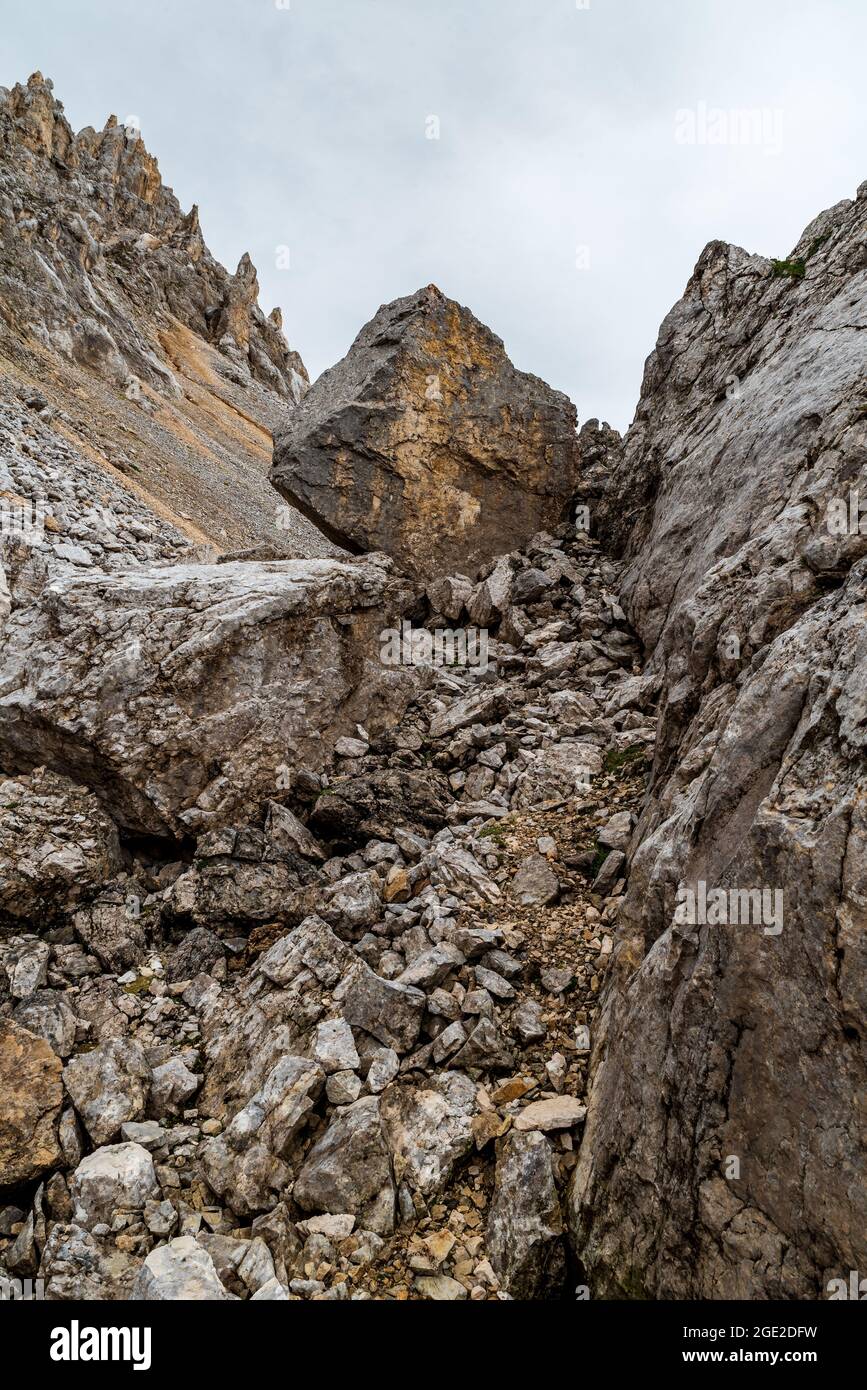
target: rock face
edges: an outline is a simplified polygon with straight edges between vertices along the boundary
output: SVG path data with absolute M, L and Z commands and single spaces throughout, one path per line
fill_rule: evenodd
M 383 307 L 359 335 L 344 361 L 322 375 L 276 433 L 272 481 L 279 491 L 334 540 L 352 550 L 383 550 L 415 576 L 444 575 L 457 566 L 471 575 L 487 561 L 563 520 L 579 473 L 575 410 L 567 398 L 534 377 L 515 370 L 500 340 L 466 310 L 431 286 Z
M 286 554 L 323 555 L 331 552 L 319 533 L 289 507 L 279 507 L 267 483 L 273 425 L 304 394 L 308 378 L 301 359 L 286 343 L 278 310 L 267 318 L 259 306 L 256 271 L 246 254 L 232 276 L 207 251 L 195 205 L 185 215 L 147 148 L 134 117 L 73 133 L 47 79 L 35 72 L 26 84 L 0 90 L 0 402 L 24 402 L 16 439 L 29 432 L 29 419 L 42 417 L 56 464 L 55 483 L 64 486 L 63 456 L 80 459 L 102 485 L 90 492 L 91 540 L 111 552 L 118 539 L 101 527 L 95 497 L 118 484 L 128 500 L 141 493 L 188 538 L 227 550 L 269 542 Z M 46 494 L 55 504 L 61 500 L 54 485 Z
M 622 602 L 648 649 L 663 694 L 660 734 L 649 797 L 633 840 L 636 848 L 597 1040 L 588 1119 L 571 1202 L 576 1245 L 595 1293 L 667 1298 L 818 1298 L 829 1278 L 867 1264 L 863 1131 L 852 1098 L 865 1093 L 864 1033 L 867 716 L 867 525 L 850 522 L 851 492 L 867 497 L 863 390 L 867 360 L 867 184 L 855 200 L 840 203 L 810 224 L 788 262 L 777 265 L 716 242 L 704 251 L 683 299 L 665 319 L 603 514 L 603 532 L 626 557 Z M 678 888 L 766 889 L 781 896 L 759 923 L 717 925 L 674 921 Z
M 317 764 L 325 750 L 361 716 L 379 728 L 398 715 L 413 685 L 412 672 L 379 663 L 377 633 L 389 624 L 401 591 L 390 579 L 387 562 L 370 558 L 354 562 L 320 561 L 140 569 L 116 574 L 63 574 L 42 590 L 36 603 L 17 608 L 8 621 L 0 661 L 0 758 L 11 768 L 48 764 L 96 788 L 120 824 L 149 833 L 194 830 L 225 821 L 238 806 L 272 793 L 297 765 Z

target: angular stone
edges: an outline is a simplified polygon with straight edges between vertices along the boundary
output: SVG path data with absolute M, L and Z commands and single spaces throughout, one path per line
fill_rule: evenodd
M 322 1067 L 326 1074 L 344 1071 L 352 1071 L 359 1066 L 359 1058 L 351 1029 L 345 1019 L 339 1018 L 318 1024 L 314 1034 L 312 1050 L 315 1061 Z
M 620 851 L 612 849 L 608 854 L 593 882 L 592 887 L 593 891 L 602 895 L 609 894 L 626 869 L 626 856 Z
M 466 1029 L 460 1021 L 455 1021 L 438 1033 L 434 1041 L 432 1053 L 432 1059 L 435 1065 L 440 1065 L 453 1053 L 463 1046 L 467 1039 Z
M 140 1301 L 213 1301 L 228 1300 L 229 1294 L 219 1279 L 212 1258 L 192 1237 L 184 1236 L 157 1247 L 148 1255 L 137 1276 L 131 1294 L 132 1299 Z
M 632 814 L 628 811 L 623 811 L 612 816 L 598 834 L 598 843 L 603 847 L 614 850 L 626 851 L 630 842 L 632 831 Z
M 284 1157 L 291 1142 L 305 1121 L 324 1085 L 324 1072 L 317 1063 L 302 1057 L 286 1056 L 281 1059 L 268 1075 L 263 1086 L 243 1110 L 233 1119 L 226 1132 L 226 1138 L 231 1147 L 242 1150 L 252 1138 L 267 1145 L 269 1151 L 279 1157 Z
M 433 610 L 452 621 L 459 619 L 473 591 L 472 581 L 466 576 L 454 575 L 442 578 L 435 578 L 428 584 L 426 592 Z
M 14 1021 L 46 1041 L 59 1058 L 67 1058 L 75 1046 L 77 1023 L 76 1018 L 63 992 L 51 990 L 40 990 L 29 999 L 18 1005 L 13 1014 Z
M 456 843 L 446 843 L 436 847 L 432 876 L 434 881 L 440 883 L 457 896 L 473 899 L 478 898 L 488 902 L 497 902 L 501 896 L 500 889 L 468 850 Z
M 394 1191 L 389 1152 L 380 1116 L 380 1101 L 378 1097 L 365 1097 L 339 1111 L 324 1134 L 310 1149 L 293 1188 L 293 1198 L 304 1211 L 355 1215 L 360 1226 L 383 1235 L 390 1234 L 394 1228 Z
M 287 986 L 304 968 L 309 969 L 323 986 L 331 990 L 358 960 L 355 954 L 319 917 L 311 916 L 304 919 L 296 929 L 282 937 L 259 958 L 257 969 L 277 986 Z
M 316 861 L 325 860 L 325 853 L 307 827 L 286 807 L 276 802 L 270 802 L 265 830 L 266 836 L 274 853 L 288 852 Z
M 366 1079 L 367 1088 L 374 1094 L 381 1093 L 397 1075 L 400 1067 L 400 1060 L 397 1052 L 390 1048 L 380 1048 L 374 1052 Z
M 14 1001 L 27 1001 L 46 984 L 48 962 L 50 953 L 48 945 L 41 941 L 18 938 L 4 953 L 2 959 L 2 967 L 8 981 L 8 990 Z
M 575 982 L 575 973 L 570 967 L 548 967 L 540 970 L 540 982 L 544 990 L 548 993 L 555 995 L 563 993 L 572 987 Z
M 510 983 L 494 971 L 487 969 L 481 965 L 476 965 L 474 969 L 475 978 L 479 987 L 500 1000 L 507 1001 L 515 998 L 515 990 Z
M 441 1191 L 447 1184 L 458 1162 L 472 1150 L 474 1140 L 472 1122 L 476 1109 L 476 1084 L 456 1070 L 435 1076 L 420 1087 L 397 1081 L 385 1091 L 381 1099 L 382 1122 L 393 1157 L 395 1178 L 427 1197 Z
M 467 311 L 432 286 L 383 307 L 359 335 L 345 359 L 321 377 L 276 434 L 272 483 L 332 538 L 354 551 L 384 550 L 409 571 L 426 576 L 447 573 L 451 564 L 473 572 L 480 564 L 563 519 L 579 473 L 575 410 L 566 397 L 512 367 L 499 340 Z
M 503 1288 L 515 1299 L 541 1299 L 558 1297 L 565 1275 L 564 1228 L 552 1172 L 552 1155 L 549 1143 L 538 1131 L 523 1133 L 512 1131 L 498 1142 L 494 1190 L 489 1211 L 486 1236 L 488 1256 Z
M 351 970 L 342 984 L 340 1001 L 343 1014 L 349 1024 L 363 1029 L 387 1047 L 392 1048 L 401 1055 L 410 1051 L 418 1038 L 425 1007 L 425 996 L 421 990 L 384 980 L 362 962 L 358 962 Z
M 386 903 L 399 902 L 407 902 L 411 895 L 411 885 L 406 869 L 394 864 L 389 871 L 383 891 L 383 898 Z
M 458 1281 L 444 1274 L 428 1276 L 421 1276 L 416 1279 L 415 1286 L 424 1298 L 435 1301 L 464 1301 L 468 1296 L 466 1287 Z
M 560 885 L 558 877 L 544 856 L 535 853 L 522 861 L 512 880 L 511 891 L 514 900 L 522 906 L 545 906 L 554 902 L 559 895 Z
M 430 737 L 434 739 L 451 735 L 464 728 L 476 723 L 482 724 L 492 722 L 504 705 L 504 694 L 502 690 L 488 687 L 472 692 L 449 703 L 446 708 L 434 716 L 430 724 Z
M 145 1148 L 133 1141 L 99 1148 L 81 1161 L 72 1177 L 71 1188 L 75 1222 L 88 1229 L 99 1223 L 110 1223 L 114 1211 L 118 1209 L 142 1211 L 148 1201 L 159 1198 L 159 1187 L 151 1155 Z
M 469 1036 L 467 1042 L 449 1062 L 452 1067 L 464 1069 L 495 1070 L 509 1070 L 513 1065 L 515 1056 L 504 1041 L 493 1019 L 482 1017 Z
M 147 951 L 146 919 L 142 917 L 140 897 L 118 886 L 101 892 L 95 900 L 76 912 L 73 919 L 77 936 L 84 946 L 97 957 L 104 969 L 119 974 L 141 963 Z
M 144 1117 L 151 1076 L 151 1072 L 140 1044 L 130 1039 L 110 1038 L 89 1051 L 80 1053 L 69 1060 L 63 1071 L 63 1082 L 82 1121 L 95 1146 L 108 1144 L 119 1131 L 123 1122 L 139 1120 Z
M 63 1161 L 57 1131 L 63 1098 L 61 1078 L 62 1064 L 47 1042 L 13 1021 L 0 1018 L 0 1189 L 32 1181 L 59 1165 Z
M 370 926 L 378 921 L 382 913 L 382 903 L 379 877 L 374 871 L 353 874 L 341 880 L 326 891 L 324 913 L 331 921 L 350 930 Z
M 220 938 L 206 927 L 196 927 L 185 935 L 177 947 L 172 951 L 166 966 L 166 980 L 170 983 L 192 980 L 202 973 L 210 974 L 217 962 L 222 960 L 225 954 L 225 948 Z
M 595 745 L 572 740 L 564 740 L 545 749 L 532 750 L 528 755 L 526 769 L 519 775 L 511 801 L 515 809 L 524 809 L 551 801 L 555 802 L 586 795 L 593 779 L 601 773 L 603 766 L 602 751 Z
M 289 1290 L 276 1278 L 272 1278 L 257 1289 L 251 1296 L 250 1301 L 290 1301 L 291 1297 Z
M 572 1128 L 585 1119 L 586 1107 L 574 1097 L 562 1095 L 555 1098 L 548 1098 L 530 1103 L 516 1115 L 513 1122 L 516 1130 L 523 1131 L 538 1130 L 544 1132 Z
M 159 1119 L 167 1116 L 180 1114 L 184 1108 L 196 1093 L 201 1083 L 201 1077 L 191 1072 L 180 1058 L 173 1058 L 153 1069 L 148 1107 L 152 1115 Z
M 357 1100 L 361 1094 L 362 1086 L 361 1079 L 352 1071 L 338 1071 L 329 1075 L 326 1084 L 326 1095 L 331 1104 L 340 1106 L 350 1104 Z
M 518 1003 L 512 1012 L 510 1026 L 513 1033 L 525 1046 L 544 1039 L 547 1035 L 547 1027 L 542 1016 L 542 1009 L 536 1000 L 528 999 Z
M 397 977 L 397 983 L 429 990 L 442 983 L 450 973 L 459 969 L 465 962 L 465 958 L 460 950 L 450 942 L 442 942 L 417 956 L 402 974 Z
M 310 827 L 323 837 L 343 843 L 365 843 L 371 838 L 389 839 L 393 825 L 430 827 L 436 831 L 441 828 L 451 797 L 446 779 L 433 769 L 427 768 L 423 774 L 405 770 L 384 769 L 358 776 L 337 779 L 317 801 L 310 818 Z
M 369 746 L 364 740 L 348 736 L 344 736 L 337 740 L 334 750 L 336 756 L 340 757 L 357 759 L 365 756 L 368 751 Z

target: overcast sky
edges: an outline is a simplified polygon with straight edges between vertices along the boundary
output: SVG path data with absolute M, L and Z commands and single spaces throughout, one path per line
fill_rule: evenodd
M 624 429 L 635 410 L 643 365 L 663 316 L 680 295 L 704 243 L 718 237 L 768 255 L 785 256 L 813 215 L 854 192 L 867 175 L 865 102 L 866 0 L 588 0 L 446 0 L 121 0 L 0 0 L 0 84 L 8 86 L 38 69 L 51 78 L 73 126 L 102 125 L 109 113 L 140 118 L 143 137 L 185 209 L 198 201 L 207 245 L 232 270 L 246 249 L 258 267 L 263 309 L 281 304 L 287 336 L 314 376 L 340 358 L 380 304 L 432 282 L 471 309 L 503 338 L 514 362 L 570 394 L 582 419 L 597 415 Z

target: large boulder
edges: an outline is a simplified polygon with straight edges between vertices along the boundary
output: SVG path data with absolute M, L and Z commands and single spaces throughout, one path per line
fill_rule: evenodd
M 291 1180 L 291 1170 L 284 1161 L 295 1137 L 305 1124 L 324 1085 L 325 1073 L 317 1063 L 301 1057 L 284 1055 L 270 1072 L 261 1088 L 235 1116 L 224 1134 L 208 1141 L 203 1152 L 204 1170 L 211 1188 L 239 1213 L 245 1215 L 273 1209 L 283 1189 Z
M 615 466 L 604 529 L 629 561 L 622 600 L 648 649 L 662 692 L 661 735 L 596 1034 L 587 1122 L 570 1202 L 574 1239 L 594 1297 L 811 1299 L 823 1296 L 828 1278 L 867 1266 L 864 1131 L 855 1100 L 867 1089 L 864 1048 L 867 869 L 867 638 L 867 525 L 831 525 L 855 493 L 867 498 L 863 384 L 867 370 L 867 184 L 856 202 L 843 202 L 810 224 L 786 269 L 717 242 L 705 249 L 683 299 L 664 322 L 620 467 Z M 768 901 L 744 923 L 738 893 L 764 889 Z M 698 905 L 713 890 L 723 890 L 724 925 Z
M 97 790 L 118 822 L 134 830 L 151 833 L 196 831 L 226 821 L 235 810 L 276 791 L 296 765 L 317 765 L 339 736 L 363 720 L 371 732 L 384 728 L 400 714 L 413 681 L 409 671 L 380 663 L 378 633 L 388 626 L 403 591 L 390 577 L 388 560 L 370 556 L 361 562 L 320 560 L 143 568 L 110 574 L 67 572 L 47 583 L 36 601 L 16 608 L 7 622 L 0 671 L 0 757 L 7 766 L 24 770 L 40 763 L 65 771 Z
M 359 961 L 348 973 L 340 986 L 339 995 L 343 1015 L 350 1025 L 362 1029 L 383 1044 L 401 1054 L 409 1052 L 417 1042 L 426 1005 L 426 995 L 419 989 L 382 978 L 363 961 Z
M 116 827 L 92 792 L 41 767 L 30 775 L 0 780 L 0 918 L 42 921 L 69 910 L 88 895 L 92 895 L 120 868 L 120 851 Z
M 381 308 L 340 363 L 322 375 L 276 433 L 272 481 L 277 489 L 331 538 L 352 551 L 383 550 L 411 573 L 428 577 L 458 569 L 468 573 L 563 519 L 579 475 L 575 409 L 566 397 L 533 376 L 515 370 L 501 341 L 466 309 L 430 286 Z
M 334 778 L 326 792 L 316 800 L 310 819 L 311 829 L 324 837 L 346 843 L 363 845 L 369 838 L 388 837 L 393 826 L 398 825 L 440 829 L 452 797 L 445 776 L 429 766 L 422 773 L 407 769 L 379 769 L 356 776 Z
M 140 894 L 131 891 L 132 884 L 121 879 L 109 885 L 92 901 L 75 912 L 73 922 L 77 936 L 86 948 L 95 955 L 105 970 L 120 973 L 138 964 L 146 954 L 148 942 L 148 926 L 151 913 L 142 910 Z
M 294 1201 L 306 1212 L 355 1213 L 359 1226 L 383 1235 L 390 1234 L 394 1228 L 395 1195 L 388 1144 L 384 1133 L 378 1097 L 367 1097 L 339 1109 L 322 1137 L 311 1148 L 299 1173 L 293 1192 Z
M 111 1141 L 125 1122 L 140 1120 L 144 1116 L 152 1074 L 141 1045 L 133 1039 L 109 1038 L 96 1046 L 71 1058 L 62 1072 L 64 1085 L 94 1144 L 105 1145 Z
M 63 1097 L 61 1077 L 62 1064 L 46 1041 L 8 1019 L 0 1018 L 0 1189 L 33 1180 L 61 1163 L 62 1157 L 57 1131 Z
M 428 1197 L 440 1192 L 449 1181 L 458 1163 L 472 1150 L 474 1139 L 472 1119 L 476 1111 L 476 1084 L 461 1072 L 453 1071 L 432 1077 L 423 1086 L 396 1082 L 384 1091 L 381 1101 L 383 1123 L 392 1153 L 396 1179 Z

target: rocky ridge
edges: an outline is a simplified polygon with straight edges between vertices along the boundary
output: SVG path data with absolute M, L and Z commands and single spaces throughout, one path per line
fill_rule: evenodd
M 266 318 L 259 306 L 256 271 L 246 253 L 232 276 L 209 254 L 194 206 L 186 215 L 163 180 L 133 117 L 73 133 L 49 82 L 36 72 L 25 85 L 0 89 L 0 398 L 17 448 L 22 444 L 13 417 L 38 415 L 47 436 L 38 456 L 58 484 L 67 458 L 81 461 L 97 491 L 137 493 L 187 537 L 221 551 L 268 543 L 287 554 L 324 555 L 335 552 L 297 512 L 278 503 L 267 483 L 272 427 L 305 392 L 308 378 L 300 358 L 285 342 L 279 308 Z

